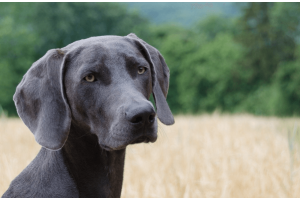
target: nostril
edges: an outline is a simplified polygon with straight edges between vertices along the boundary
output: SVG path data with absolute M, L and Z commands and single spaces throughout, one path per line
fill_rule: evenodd
M 134 117 L 131 121 L 133 123 L 139 123 L 143 121 L 143 120 L 142 116 L 138 116 Z
M 156 114 L 152 106 L 137 106 L 139 107 L 134 107 L 125 111 L 125 119 L 133 125 L 139 127 L 143 125 L 151 125 L 155 122 L 155 118 Z
M 152 123 L 154 122 L 155 118 L 155 114 L 151 114 L 149 117 L 149 122 Z

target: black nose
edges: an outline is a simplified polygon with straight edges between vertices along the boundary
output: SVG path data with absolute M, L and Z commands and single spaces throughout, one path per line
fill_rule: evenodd
M 130 106 L 125 113 L 126 115 L 127 120 L 134 124 L 151 124 L 155 121 L 155 117 L 156 113 L 154 111 L 153 107 L 149 104 L 148 103 L 144 105 L 134 106 Z

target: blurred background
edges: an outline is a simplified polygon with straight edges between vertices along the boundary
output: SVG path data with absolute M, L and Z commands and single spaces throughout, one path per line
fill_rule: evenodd
M 197 3 L 192 3 L 0 3 L 0 104 L 9 116 L 16 116 L 16 111 L 12 98 L 16 87 L 33 62 L 39 59 L 50 49 L 63 47 L 74 41 L 94 36 L 107 35 L 119 35 L 124 36 L 132 32 L 159 50 L 165 58 L 171 72 L 171 77 L 168 101 L 172 111 L 176 114 L 181 113 L 205 113 L 217 110 L 221 112 L 238 113 L 244 112 L 260 115 L 292 116 L 300 114 L 300 47 L 299 43 L 300 21 L 300 3 Z
M 110 35 L 124 36 L 132 32 L 159 50 L 166 60 L 171 72 L 170 86 L 167 100 L 175 117 L 176 125 L 169 127 L 159 124 L 159 140 L 153 144 L 129 146 L 127 152 L 122 197 L 300 197 L 300 132 L 298 127 L 300 120 L 300 3 L 228 3 L 195 2 L 191 3 L 0 3 L 0 159 L 0 196 L 4 193 L 10 183 L 30 162 L 41 148 L 34 140 L 33 135 L 17 116 L 16 110 L 12 99 L 16 87 L 29 67 L 50 49 L 63 47 L 75 41 L 93 36 Z

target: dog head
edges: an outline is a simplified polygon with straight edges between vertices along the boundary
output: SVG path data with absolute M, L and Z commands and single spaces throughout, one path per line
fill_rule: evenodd
M 21 118 L 35 136 L 36 141 L 45 148 L 53 150 L 58 150 L 62 148 L 68 138 L 71 124 L 89 134 L 97 135 L 100 146 L 107 150 L 116 150 L 125 148 L 129 144 L 144 142 L 155 142 L 157 138 L 157 117 L 163 124 L 170 125 L 175 122 L 166 100 L 169 83 L 169 70 L 160 52 L 133 34 L 127 36 L 100 36 L 77 41 L 61 49 L 50 50 L 40 59 L 34 63 L 24 76 L 17 88 L 14 98 L 18 113 Z M 157 107 L 156 112 L 149 99 L 152 93 Z

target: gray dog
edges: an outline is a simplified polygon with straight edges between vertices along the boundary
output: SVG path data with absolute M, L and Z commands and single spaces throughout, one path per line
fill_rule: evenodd
M 169 69 L 159 51 L 142 40 L 134 34 L 130 34 L 124 37 L 118 36 L 100 36 L 77 41 L 61 49 L 49 50 L 42 58 L 35 62 L 24 76 L 17 88 L 14 98 L 18 114 L 34 135 L 36 140 L 42 147 L 35 159 L 13 180 L 3 197 L 120 197 L 122 188 L 125 151 L 127 145 L 144 142 L 155 142 L 157 138 L 157 123 L 156 114 L 162 123 L 170 125 L 175 122 L 166 100 L 169 83 Z M 156 113 L 149 99 L 152 92 L 156 106 Z

